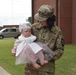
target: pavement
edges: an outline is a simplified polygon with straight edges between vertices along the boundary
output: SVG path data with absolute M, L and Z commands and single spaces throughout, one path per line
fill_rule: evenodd
M 12 75 L 4 69 L 0 66 L 0 75 Z

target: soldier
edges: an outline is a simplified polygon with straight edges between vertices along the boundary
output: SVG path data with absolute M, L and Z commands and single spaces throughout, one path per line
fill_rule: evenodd
M 25 68 L 25 75 L 55 75 L 55 61 L 60 58 L 63 54 L 64 50 L 64 41 L 60 28 L 56 25 L 55 24 L 56 16 L 55 18 L 54 12 L 54 8 L 49 5 L 43 5 L 37 10 L 39 11 L 35 14 L 34 18 L 39 22 L 33 24 L 32 27 L 32 32 L 36 37 L 37 35 L 37 40 L 43 42 L 45 45 L 46 43 L 48 47 L 52 50 L 53 50 L 54 54 L 55 52 L 55 57 L 54 55 L 53 59 L 51 59 L 48 63 L 48 64 L 43 65 L 39 68 L 37 69 L 35 68 L 31 65 L 27 64 Z

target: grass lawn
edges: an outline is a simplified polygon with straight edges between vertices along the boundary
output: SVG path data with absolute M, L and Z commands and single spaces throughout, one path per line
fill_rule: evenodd
M 56 61 L 56 75 L 76 75 L 76 45 L 65 45 L 64 53 L 62 57 L 60 59 Z
M 24 69 L 25 65 L 15 65 L 15 56 L 14 58 L 11 54 L 11 50 L 13 46 L 15 39 L 11 38 L 9 39 L 3 39 L 1 40 L 0 38 L 0 66 L 1 66 L 7 70 L 7 71 L 11 73 L 11 75 L 24 75 Z M 76 45 L 65 45 L 65 49 L 64 53 L 62 57 L 56 61 L 56 75 L 76 75 Z
M 0 38 L 0 66 L 1 66 L 7 70 L 7 71 L 11 73 L 11 75 L 24 75 L 24 65 L 15 65 L 15 56 L 14 58 L 11 54 L 11 50 L 13 46 L 15 39 L 11 38 L 10 39 L 6 38 L 8 39 L 6 39 L 1 40 Z

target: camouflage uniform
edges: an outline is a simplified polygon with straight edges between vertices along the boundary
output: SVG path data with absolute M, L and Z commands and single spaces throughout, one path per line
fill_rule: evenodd
M 38 69 L 35 68 L 31 65 L 27 64 L 25 68 L 25 75 L 55 75 L 55 61 L 61 57 L 64 51 L 64 42 L 63 37 L 61 33 L 61 30 L 57 27 L 59 26 L 53 25 L 53 26 L 50 30 L 46 27 L 41 27 L 40 23 L 34 23 L 32 26 L 32 32 L 36 37 L 37 35 L 37 40 L 42 42 L 46 44 L 47 44 L 47 45 L 50 49 L 54 51 L 55 55 L 55 57 L 51 60 L 50 60 L 48 64 L 40 66 L 42 67 Z M 38 16 L 39 13 L 39 15 L 40 16 L 43 17 L 45 17 L 45 21 L 47 16 L 47 14 L 48 16 L 47 11 L 50 11 L 47 9 L 46 13 L 42 13 L 46 10 L 42 10 L 42 9 L 38 11 L 40 12 L 35 16 Z M 51 15 L 53 11 L 54 10 L 51 10 Z M 35 17 L 35 18 L 39 18 L 39 17 Z M 46 9 L 43 7 L 42 7 L 42 8 Z M 41 18 L 40 18 L 41 20 L 43 19 Z
M 54 51 L 55 55 L 54 59 L 50 61 L 49 62 L 47 65 L 43 65 L 40 69 L 36 69 L 33 67 L 31 66 L 33 65 L 27 65 L 25 71 L 27 72 L 24 74 L 29 75 L 56 75 L 54 74 L 55 72 L 55 60 L 59 59 L 62 55 L 64 51 L 64 43 L 63 38 L 61 32 L 61 30 L 55 25 L 52 27 L 51 32 L 50 32 L 48 28 L 43 28 L 39 26 L 40 25 L 35 23 L 33 26 L 32 30 L 34 35 L 36 35 L 39 41 L 41 41 L 49 46 L 51 50 L 52 49 Z M 30 74 L 25 74 L 28 73 Z

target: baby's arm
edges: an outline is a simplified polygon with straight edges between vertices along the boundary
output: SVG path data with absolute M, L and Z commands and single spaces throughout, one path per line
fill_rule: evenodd
M 14 46 L 12 50 L 12 55 L 15 56 L 16 55 L 16 51 L 17 47 L 21 42 L 21 41 L 17 39 L 14 44 Z

